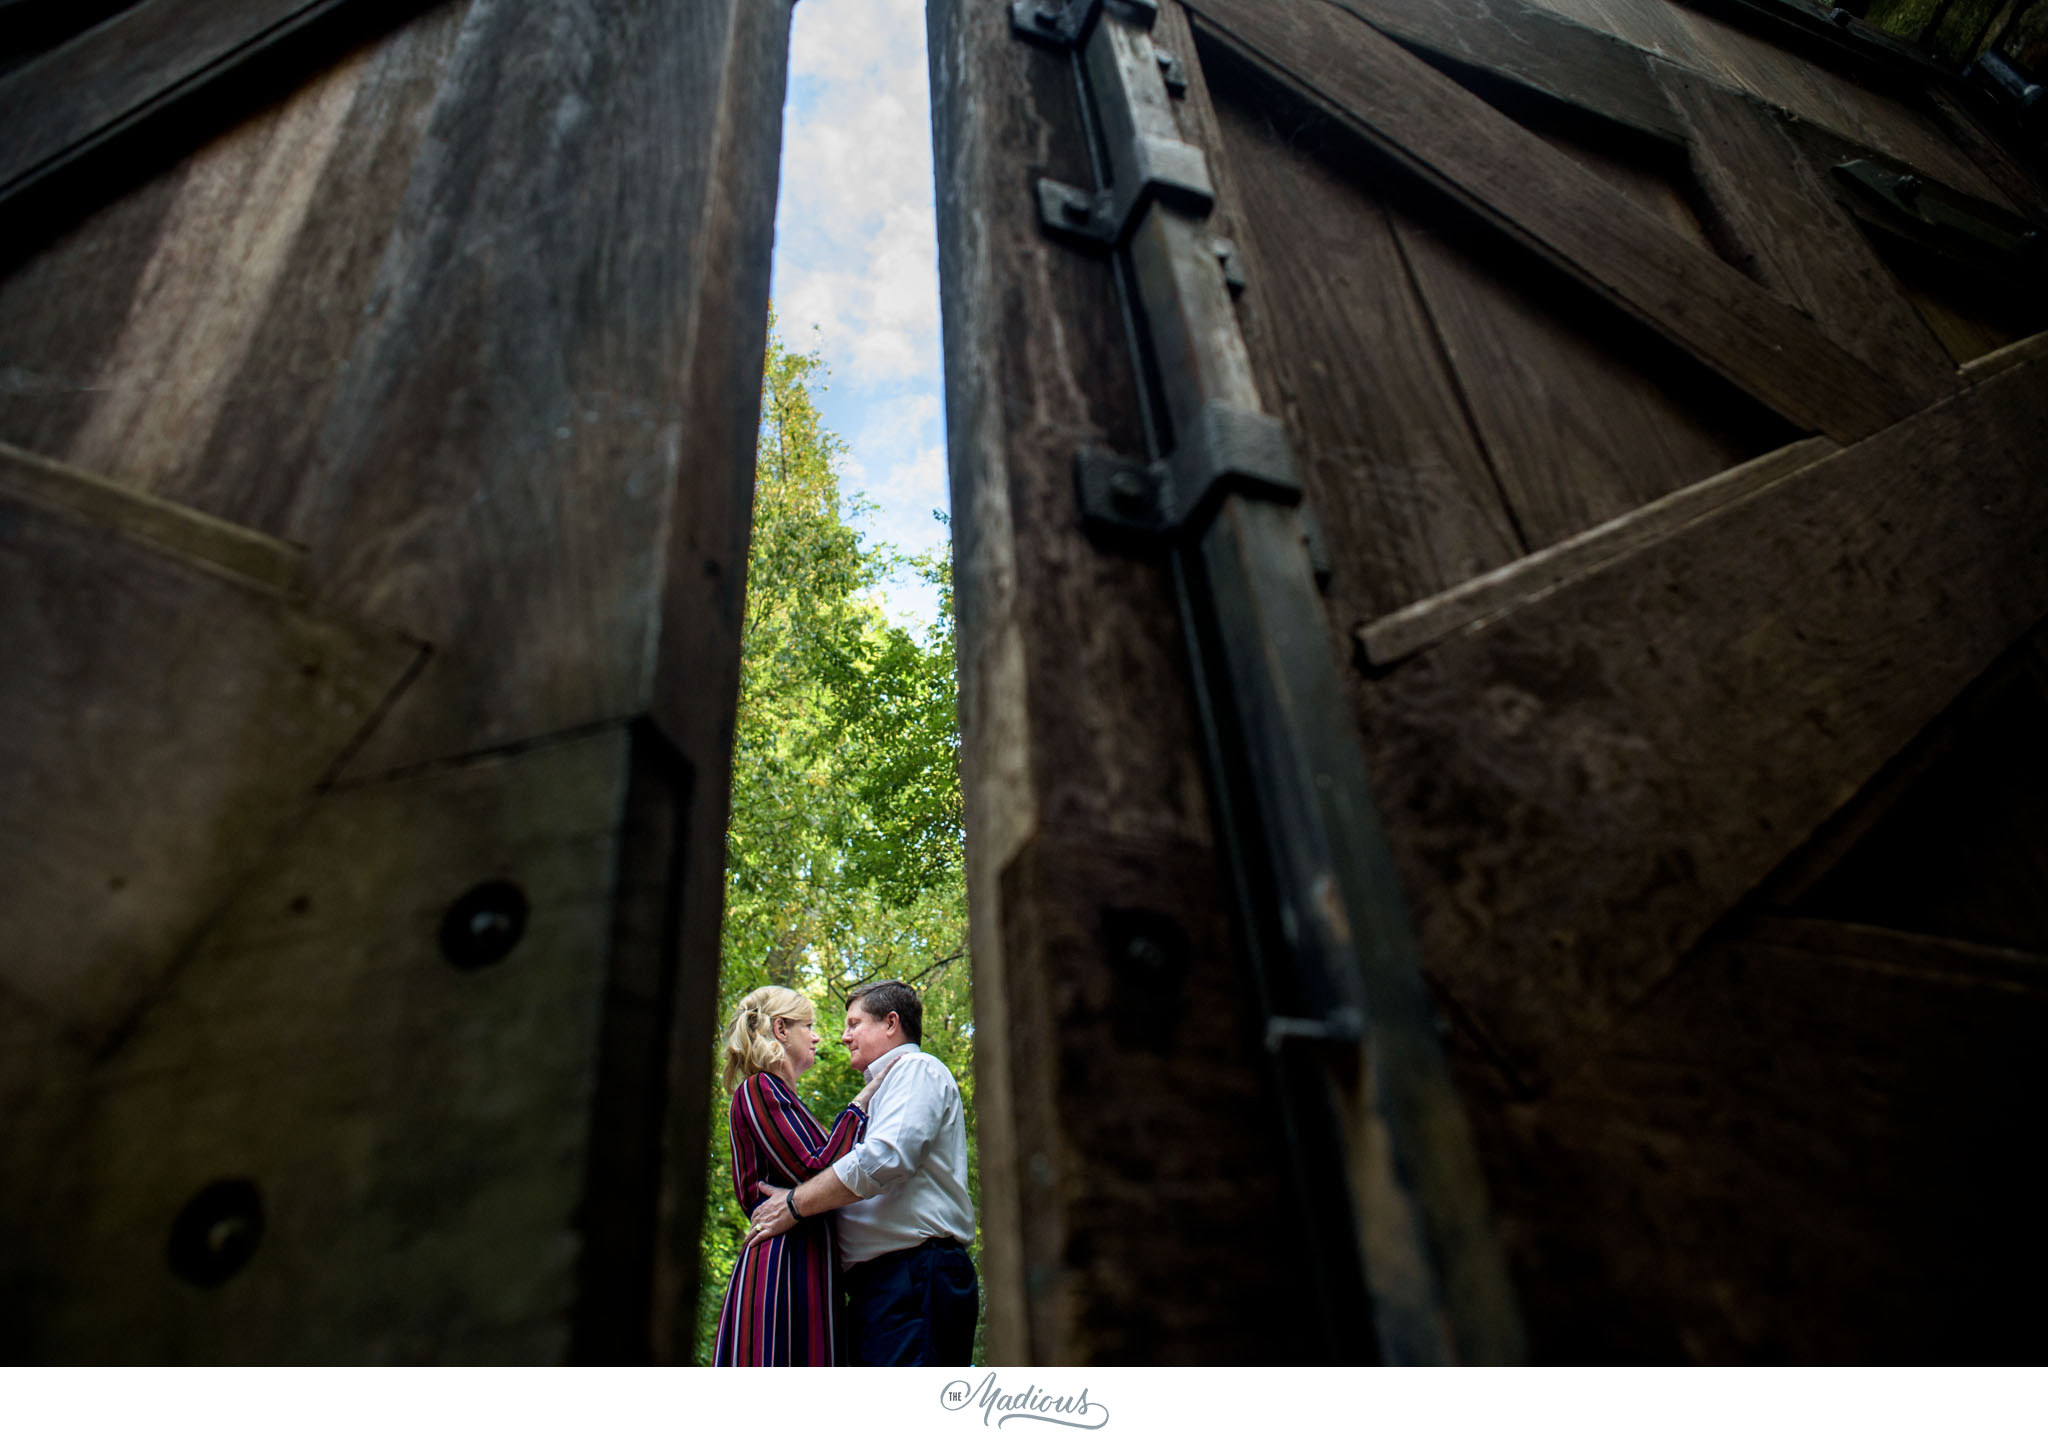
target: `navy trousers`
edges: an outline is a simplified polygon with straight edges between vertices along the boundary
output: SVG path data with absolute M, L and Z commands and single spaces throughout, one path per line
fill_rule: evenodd
M 842 1277 L 848 1299 L 847 1332 L 849 1361 L 856 1366 L 966 1366 L 970 1362 L 978 1310 L 978 1285 L 972 1262 L 964 1249 L 949 1241 L 886 1254 L 851 1266 Z

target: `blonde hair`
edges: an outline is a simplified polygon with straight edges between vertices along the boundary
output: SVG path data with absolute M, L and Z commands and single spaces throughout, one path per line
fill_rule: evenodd
M 814 1020 L 813 1006 L 805 996 L 782 986 L 764 986 L 743 997 L 724 1031 L 722 1085 L 728 1094 L 755 1074 L 770 1070 L 787 1059 L 788 1049 L 773 1036 L 774 1020 L 785 1018 L 800 1023 Z

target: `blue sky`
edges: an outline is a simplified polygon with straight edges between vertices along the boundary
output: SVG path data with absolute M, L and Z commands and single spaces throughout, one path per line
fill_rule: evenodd
M 826 424 L 850 445 L 840 469 L 842 492 L 863 494 L 876 509 L 859 519 L 863 532 L 908 553 L 926 551 L 945 541 L 945 530 L 929 513 L 947 506 L 928 92 L 922 0 L 803 0 L 795 6 L 772 286 L 779 331 L 788 346 L 819 351 L 833 372 L 818 399 Z M 927 624 L 936 613 L 936 595 L 913 577 L 880 593 L 896 620 Z

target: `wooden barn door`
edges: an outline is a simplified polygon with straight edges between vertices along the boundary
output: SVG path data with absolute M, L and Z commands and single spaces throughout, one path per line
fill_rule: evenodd
M 690 1358 L 729 762 L 788 23 L 787 0 L 143 1 L 82 6 L 33 45 L 18 32 L 0 62 L 0 1158 L 0 1351 L 11 1362 L 613 1361 Z
M 2040 1356 L 2043 1237 L 2027 1210 L 2029 1130 L 2044 1089 L 2048 730 L 2048 364 L 2037 171 L 1972 101 L 1929 70 L 1882 74 L 1657 0 L 1207 0 L 1054 4 L 935 3 L 931 11 L 984 1131 L 992 1349 L 1000 1359 L 2005 1360 Z

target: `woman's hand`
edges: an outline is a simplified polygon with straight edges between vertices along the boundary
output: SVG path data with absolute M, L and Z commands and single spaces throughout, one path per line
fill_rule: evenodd
M 892 1063 L 882 1074 L 866 1082 L 863 1087 L 852 1099 L 851 1106 L 859 1109 L 865 1113 L 875 1093 L 896 1065 Z

